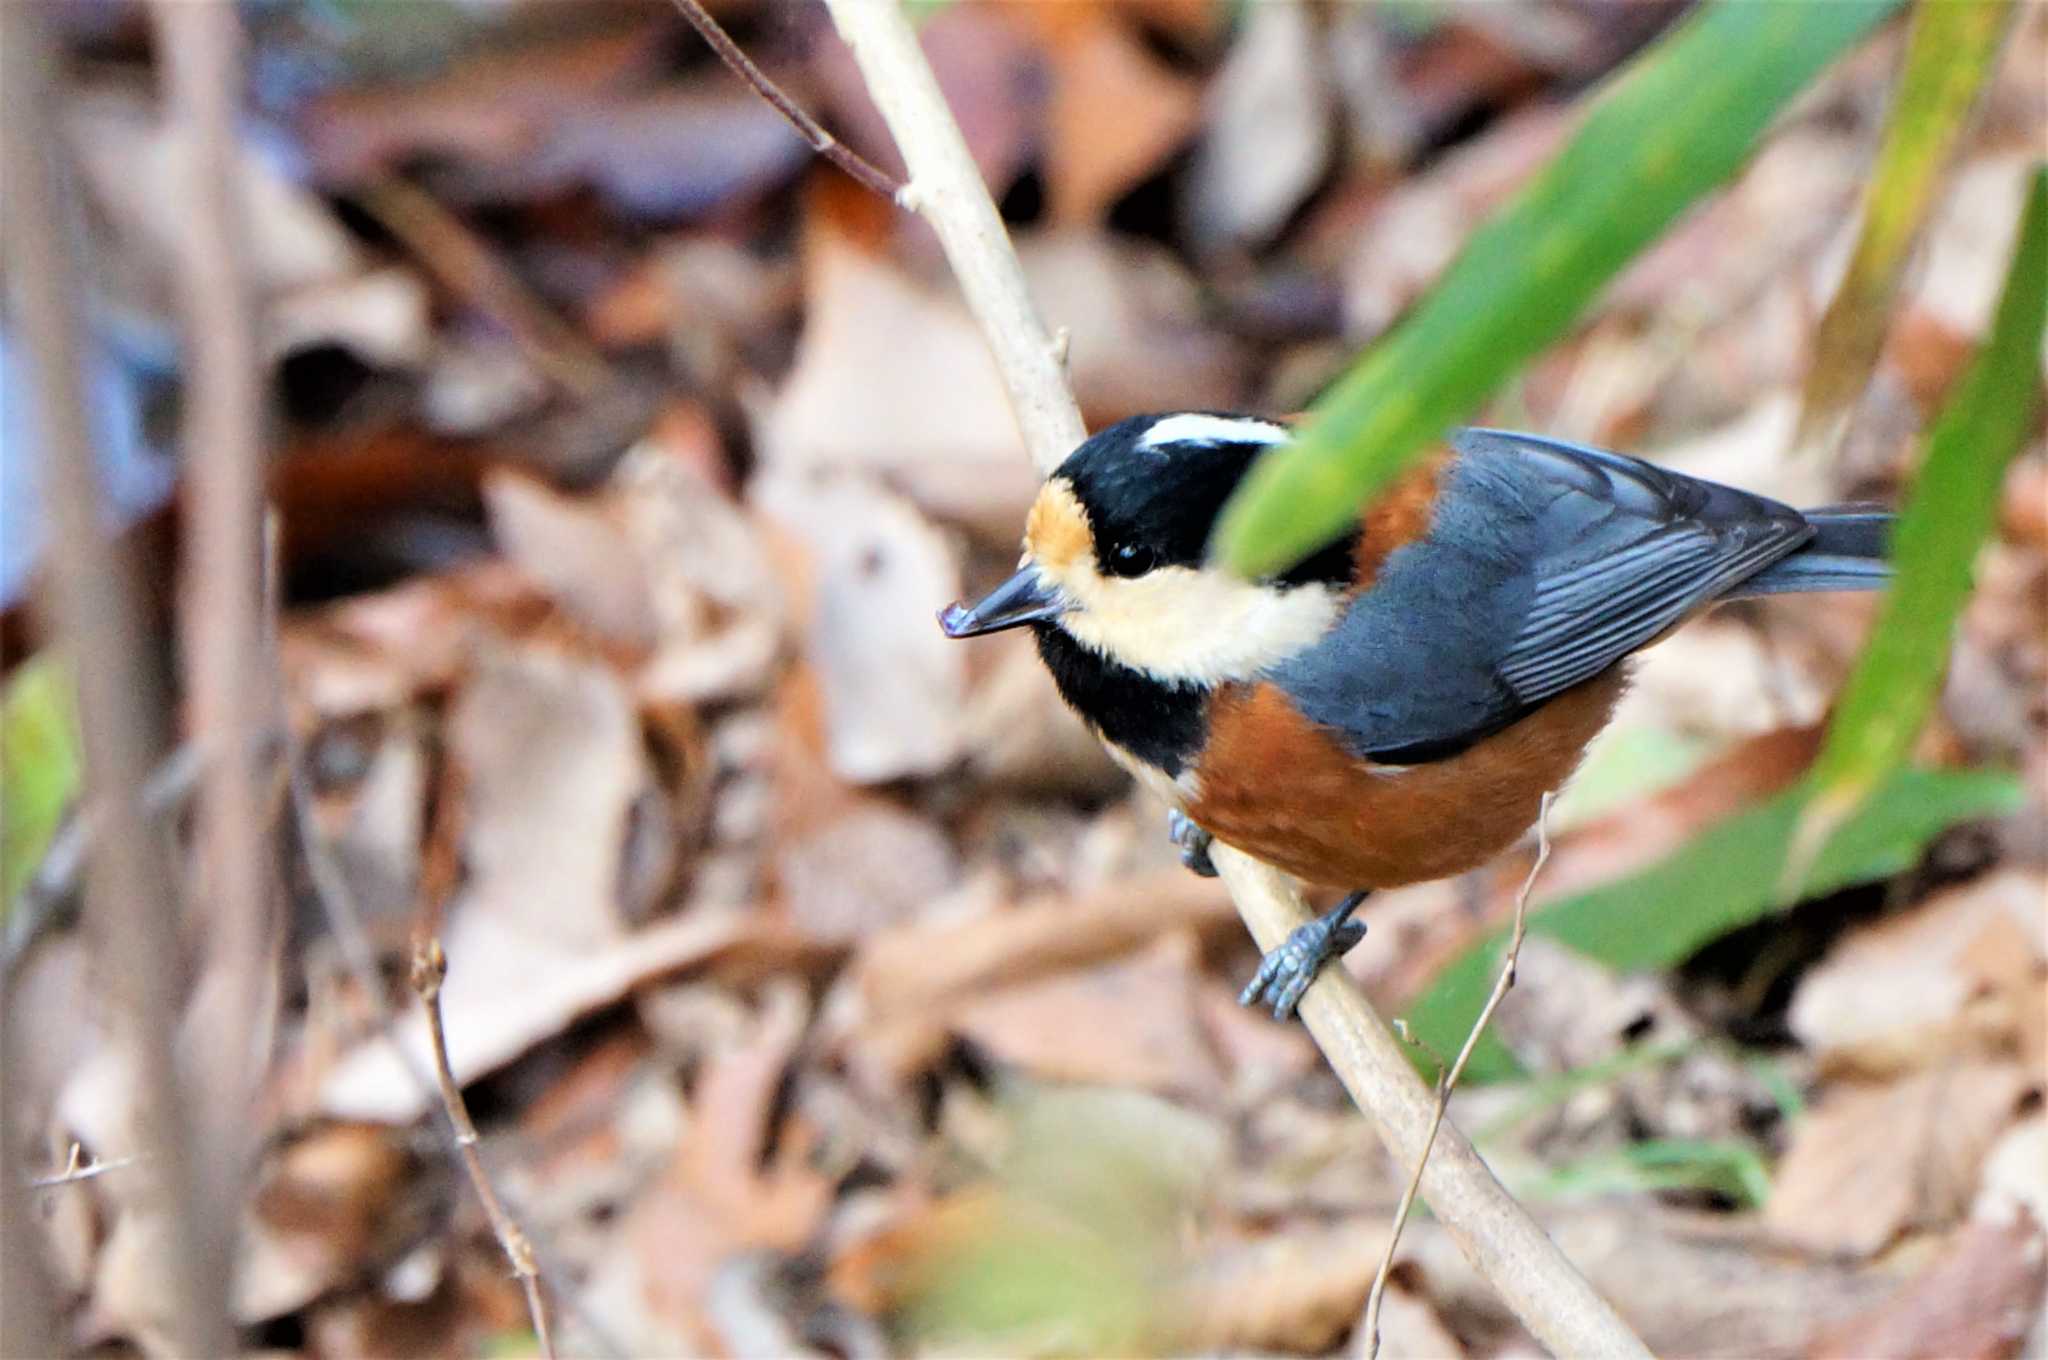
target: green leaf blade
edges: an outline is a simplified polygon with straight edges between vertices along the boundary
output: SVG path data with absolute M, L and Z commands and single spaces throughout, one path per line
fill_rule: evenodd
M 1989 336 L 1929 435 L 1922 467 L 1893 537 L 1894 580 L 1871 636 L 1842 693 L 1811 777 L 1822 807 L 1850 804 L 1903 764 L 1940 690 L 1951 646 L 1953 627 L 1971 591 L 1977 552 L 1993 528 L 2006 467 L 2022 448 L 2040 410 L 2039 355 L 2048 320 L 2048 165 L 2037 168 L 2029 187 L 2019 238 Z
M 1737 170 L 1775 113 L 1814 76 L 1895 6 L 1897 0 L 1734 0 L 1702 10 L 1638 59 L 1598 102 L 1575 137 L 1538 179 L 1476 233 L 1443 278 L 1390 337 L 1367 352 L 1319 403 L 1299 440 L 1257 463 L 1220 520 L 1213 551 L 1233 570 L 1255 576 L 1280 570 L 1342 531 L 1356 509 L 1497 388 L 1513 371 L 1562 334 L 1603 285 L 1696 199 Z
M 1863 219 L 1847 270 L 1816 332 L 1813 364 L 1806 377 L 1795 448 L 1810 450 L 1832 443 L 1875 368 L 1913 244 L 1932 209 L 1943 175 L 1989 77 L 2015 8 L 2012 0 L 1944 0 L 1915 7 L 1904 65 L 1862 208 Z
M 1777 906 L 1779 873 L 1809 795 L 1802 785 L 1719 822 L 1650 869 L 1552 904 L 1530 914 L 1529 928 L 1619 971 L 1645 970 L 1676 964 L 1713 939 L 1760 919 Z M 1960 822 L 2018 811 L 2026 796 L 2017 778 L 2001 772 L 1904 770 L 1895 773 L 1824 848 L 1805 882 L 1813 896 L 1908 869 L 1935 836 Z M 1475 1019 L 1498 971 L 1503 929 L 1450 963 L 1405 1015 L 1412 1034 L 1439 1052 L 1455 1052 Z M 1467 1070 L 1468 1081 L 1500 1080 L 1517 1073 L 1512 1055 L 1489 1034 L 1482 1039 Z

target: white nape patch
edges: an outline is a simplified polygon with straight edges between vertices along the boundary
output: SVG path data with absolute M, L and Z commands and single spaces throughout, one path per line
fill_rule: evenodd
M 1182 413 L 1161 418 L 1149 428 L 1136 445 L 1139 450 L 1155 451 L 1167 445 L 1185 443 L 1208 445 L 1230 443 L 1278 444 L 1288 439 L 1288 432 L 1284 427 L 1265 421 L 1247 417 L 1231 417 L 1197 413 Z
M 1163 566 L 1135 579 L 1103 576 L 1085 558 L 1064 570 L 1040 569 L 1076 606 L 1060 618 L 1060 626 L 1082 644 L 1126 666 L 1166 682 L 1208 686 L 1250 679 L 1319 640 L 1337 620 L 1342 605 L 1336 591 L 1324 585 L 1303 585 L 1282 591 L 1213 570 Z

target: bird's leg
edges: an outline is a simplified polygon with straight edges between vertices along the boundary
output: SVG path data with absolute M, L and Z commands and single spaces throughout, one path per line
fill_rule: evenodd
M 1240 1005 L 1250 1005 L 1269 998 L 1274 1018 L 1285 1021 L 1293 1014 L 1301 998 L 1326 962 L 1341 956 L 1364 938 L 1367 925 L 1349 919 L 1368 894 L 1364 890 L 1349 894 L 1331 910 L 1310 923 L 1297 927 L 1279 947 L 1266 953 L 1255 976 L 1238 997 Z
M 1217 876 L 1217 870 L 1210 857 L 1209 850 L 1213 837 L 1178 809 L 1168 811 L 1167 822 L 1169 838 L 1179 849 L 1180 858 L 1183 865 L 1198 876 L 1212 878 Z

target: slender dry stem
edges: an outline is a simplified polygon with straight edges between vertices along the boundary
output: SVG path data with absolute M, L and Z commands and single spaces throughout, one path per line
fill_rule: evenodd
M 227 1281 L 216 1254 L 200 1250 L 202 1210 L 195 1182 L 189 1121 L 175 1077 L 172 1037 L 177 1030 L 179 893 L 166 845 L 147 825 L 138 794 L 163 728 L 160 687 L 143 657 L 135 564 L 106 535 L 103 497 L 84 384 L 85 338 L 78 305 L 86 294 L 73 252 L 85 238 L 56 159 L 65 142 L 51 114 L 56 58 L 42 31 L 43 6 L 9 3 L 0 55 L 7 109 L 0 123 L 4 165 L 8 281 L 14 291 L 13 324 L 31 352 L 37 391 L 34 440 L 42 461 L 54 614 L 77 675 L 88 793 L 105 818 L 86 881 L 85 923 L 120 1041 L 134 1058 L 136 1145 L 148 1153 L 163 1208 L 163 1248 L 154 1265 L 168 1300 L 169 1345 L 182 1355 L 229 1355 L 238 1351 L 226 1311 Z M 9 1267 L 6 1336 L 12 1354 L 52 1353 L 48 1347 L 25 1343 L 37 1303 L 16 1297 L 17 1269 Z M 10 1240 L 9 1261 L 23 1255 Z
M 533 1245 L 498 1196 L 480 1153 L 480 1139 L 450 1064 L 440 998 L 447 960 L 438 938 L 428 937 L 415 942 L 410 965 L 410 983 L 420 999 L 426 1015 L 439 1091 L 461 1158 L 511 1268 L 524 1290 L 531 1321 L 543 1355 L 552 1359 L 555 1354 L 547 1304 Z
M 910 182 L 896 198 L 931 224 L 1000 369 L 1013 412 L 1031 458 L 1041 472 L 1051 472 L 1087 435 L 1082 416 L 1067 384 L 1063 361 L 1065 348 L 1047 330 L 1030 299 L 1023 271 L 998 213 L 909 22 L 896 0 L 827 0 L 835 25 L 849 47 L 910 171 Z
M 195 835 L 204 885 L 204 955 L 188 1017 L 189 1078 L 200 1097 L 193 1108 L 201 1189 L 197 1230 L 212 1274 L 228 1274 L 252 1141 L 249 1115 L 275 1028 L 279 946 L 267 802 L 242 751 L 246 733 L 267 723 L 276 706 L 262 663 L 263 468 L 259 429 L 263 366 L 259 357 L 236 124 L 242 87 L 240 20 L 227 0 L 155 0 L 150 9 L 158 42 L 168 123 L 185 158 L 176 272 L 186 393 L 181 465 L 184 478 L 182 560 L 178 617 L 186 708 L 192 740 L 202 748 L 234 754 L 202 763 Z
M 1440 1075 L 1434 1107 L 1422 1151 L 1396 1209 L 1385 1250 L 1369 1296 L 1365 1320 L 1368 1360 L 1379 1355 L 1381 1306 L 1400 1238 L 1421 1186 L 1423 1172 L 1439 1132 L 1450 1099 L 1479 1040 L 1515 980 L 1520 948 L 1525 937 L 1526 911 L 1531 893 L 1551 854 L 1548 821 L 1555 794 L 1546 791 L 1541 800 L 1537 824 L 1538 846 L 1536 855 L 1516 898 L 1512 930 L 1501 968 L 1488 999 L 1474 1021 L 1452 1066 Z
M 592 345 L 545 305 L 474 232 L 430 194 L 398 176 L 383 176 L 365 187 L 357 197 L 360 205 L 409 248 L 441 285 L 502 327 L 535 367 L 562 392 L 578 401 L 591 401 L 613 384 L 610 366 Z M 171 5 L 188 4 L 191 0 L 162 0 Z
M 1347 972 L 1332 967 L 1309 988 L 1300 1012 L 1331 1066 L 1397 1158 L 1426 1167 L 1422 1191 L 1463 1251 L 1533 1334 L 1560 1355 L 1647 1357 L 1647 1350 L 1498 1181 L 1453 1124 L 1443 1128 L 1434 1157 L 1422 1158 L 1434 1097 Z M 996 359 L 1027 447 L 1040 471 L 1051 471 L 1086 434 L 1066 380 L 1060 351 L 1035 312 L 1013 249 L 910 25 L 894 0 L 827 0 L 836 25 L 850 47 L 910 169 L 911 181 L 899 198 L 931 221 Z M 1263 949 L 1276 947 L 1311 915 L 1292 881 L 1276 869 L 1219 843 L 1212 853 L 1240 913 Z
M 671 0 L 727 67 L 748 83 L 757 94 L 783 116 L 812 149 L 868 189 L 896 201 L 903 188 L 888 172 L 873 164 L 834 137 L 754 63 L 697 0 Z
M 50 1189 L 91 1180 L 108 1173 L 138 1164 L 140 1158 L 131 1156 L 85 1162 L 82 1146 L 74 1141 L 69 1148 L 65 1167 L 57 1172 L 30 1178 L 27 1184 L 33 1189 Z

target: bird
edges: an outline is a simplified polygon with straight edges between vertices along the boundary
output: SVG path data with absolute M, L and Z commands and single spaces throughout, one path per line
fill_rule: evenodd
M 1354 914 L 1371 891 L 1457 875 L 1485 863 L 1518 840 L 1572 775 L 1625 689 L 1629 658 L 1714 603 L 1784 593 L 1878 589 L 1890 578 L 1886 547 L 1892 516 L 1868 504 L 1801 509 L 1582 443 L 1490 428 L 1463 428 L 1412 464 L 1334 540 L 1281 573 L 1251 580 L 1211 563 L 1208 548 L 1221 511 L 1255 459 L 1292 439 L 1288 425 L 1240 413 L 1184 411 L 1130 416 L 1087 437 L 1042 484 L 1028 512 L 1018 570 L 976 602 L 946 606 L 938 623 L 954 639 L 1028 626 L 1058 691 L 1126 770 L 1167 804 L 1169 832 L 1191 870 L 1214 874 L 1208 848 L 1218 839 L 1305 882 L 1345 891 L 1337 905 L 1266 954 L 1240 999 L 1287 1019 L 1323 965 L 1364 938 Z

